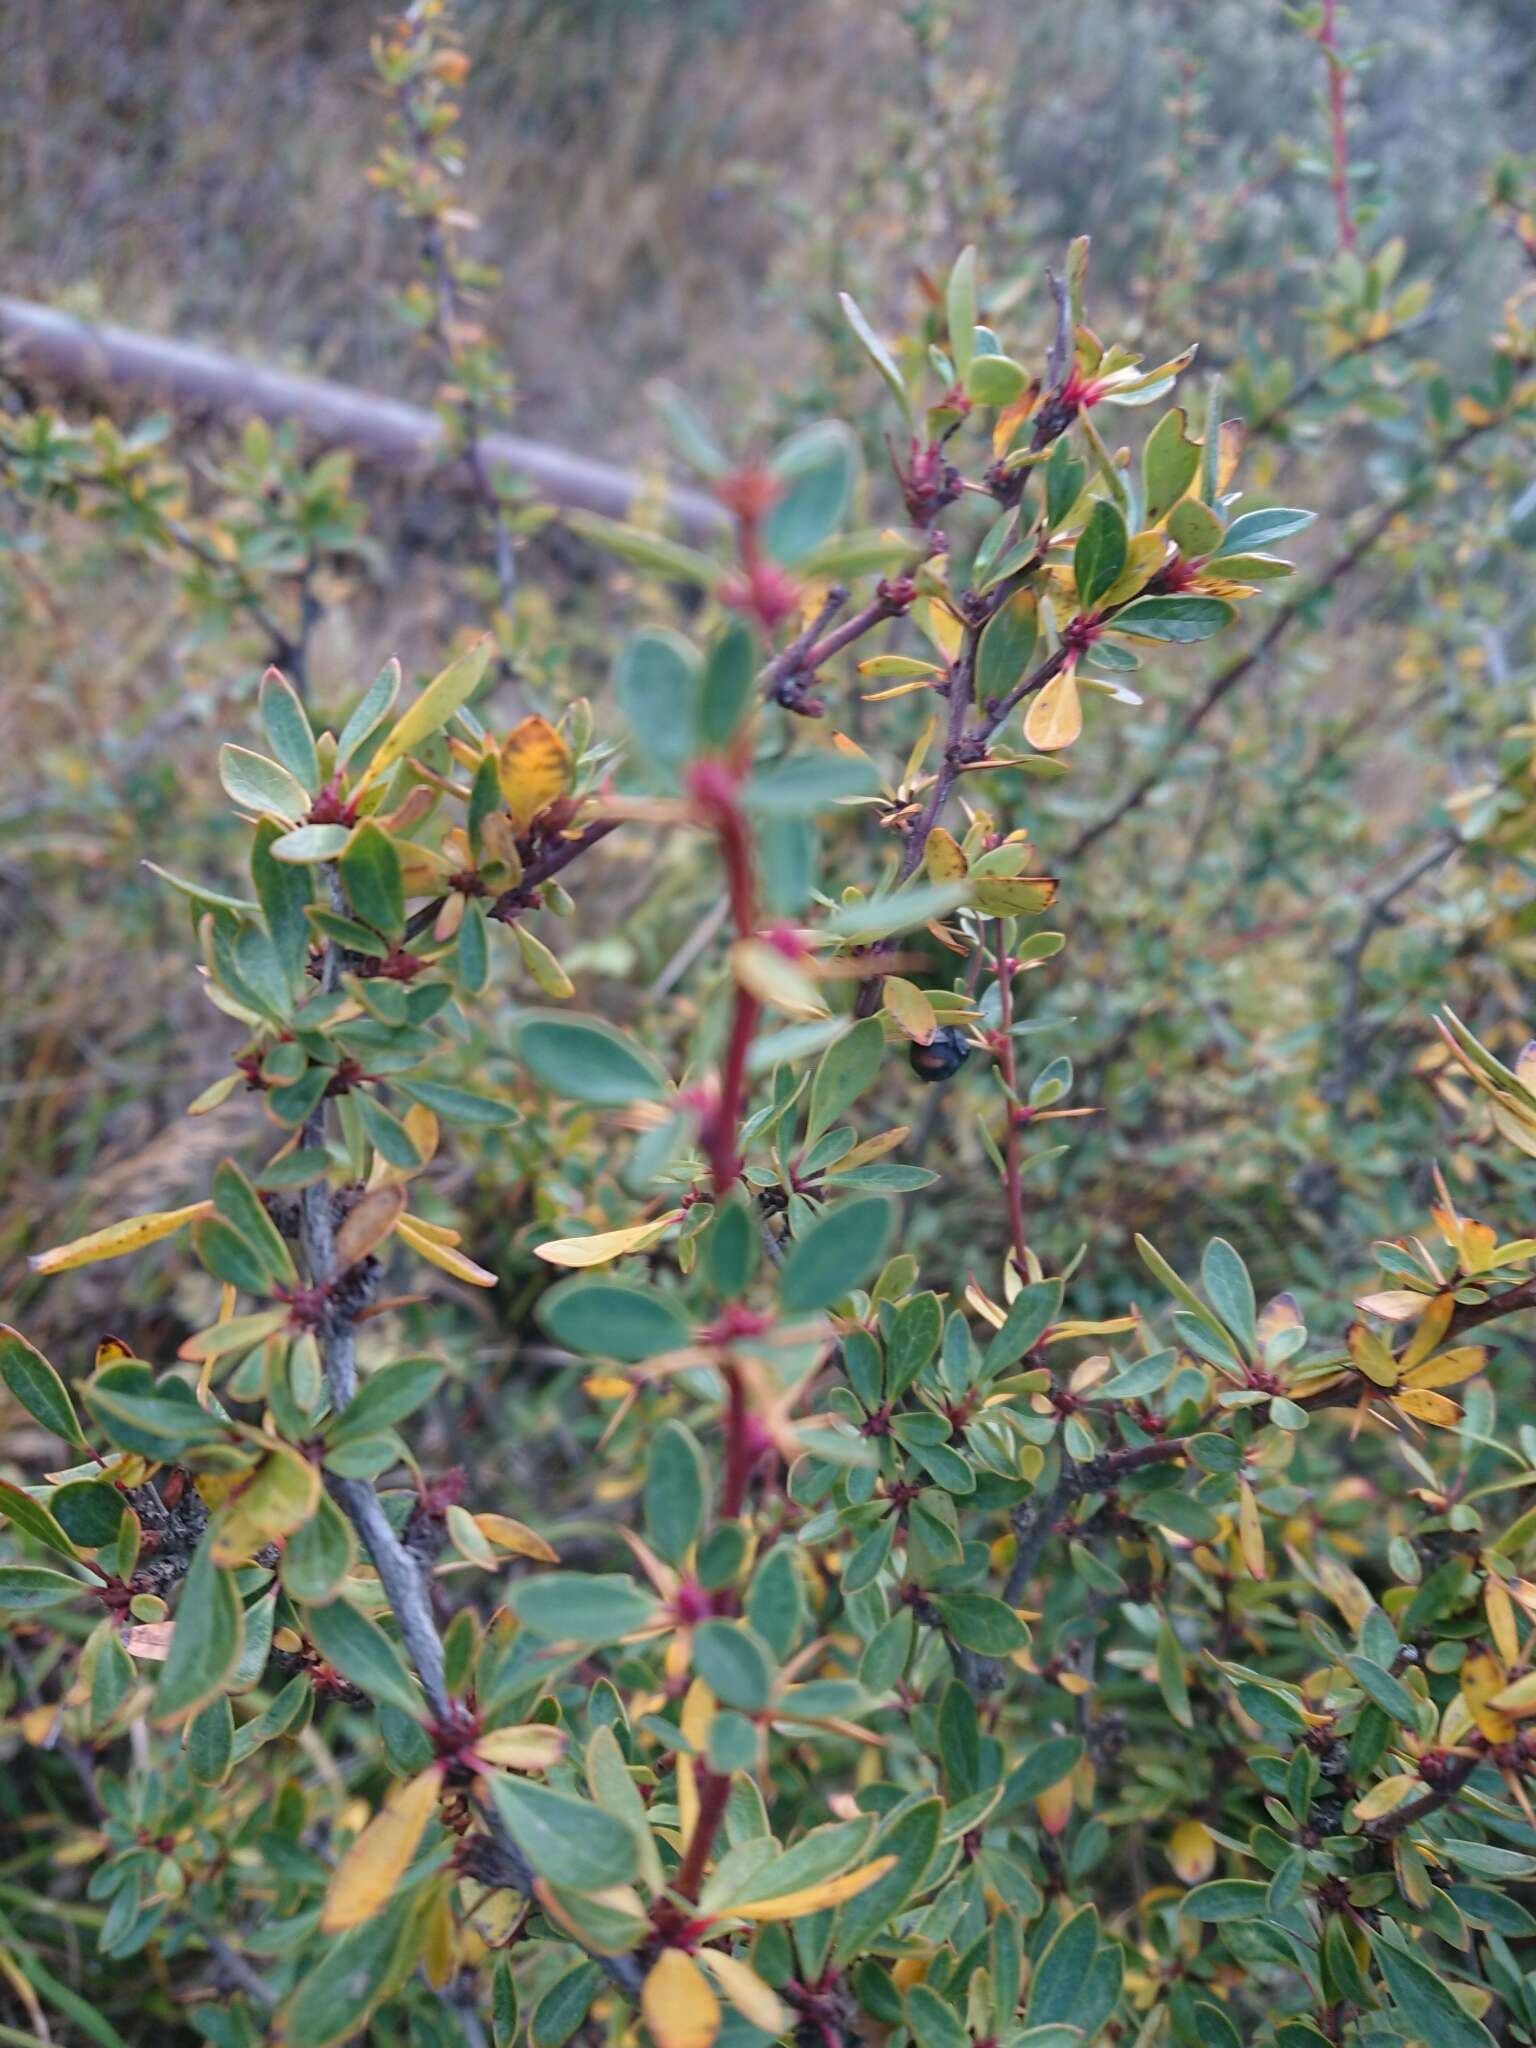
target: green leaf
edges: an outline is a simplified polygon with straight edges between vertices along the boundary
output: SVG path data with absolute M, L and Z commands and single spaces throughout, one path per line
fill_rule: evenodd
M 357 825 L 337 863 L 350 910 L 367 925 L 392 940 L 400 937 L 405 925 L 405 905 L 400 857 L 391 838 L 378 824 L 370 820 Z
M 670 788 L 675 785 L 684 764 L 693 756 L 698 746 L 703 678 L 698 653 L 681 635 L 664 628 L 646 628 L 632 636 L 620 651 L 614 671 L 614 690 L 619 707 L 642 754 Z
M 974 359 L 977 313 L 976 274 L 976 252 L 974 246 L 967 246 L 954 261 L 948 280 L 946 294 L 947 326 L 950 356 L 957 381 L 963 384 Z
M 1099 500 L 1094 506 L 1076 544 L 1073 563 L 1079 613 L 1088 612 L 1119 577 L 1125 565 L 1128 543 L 1125 521 L 1118 508 L 1108 500 Z
M 177 1602 L 169 1652 L 154 1695 L 154 1716 L 162 1725 L 180 1723 L 222 1690 L 238 1664 L 244 1636 L 244 1617 L 234 1576 L 213 1564 L 211 1536 L 204 1536 L 195 1553 Z
M 324 1659 L 377 1703 L 391 1704 L 413 1719 L 421 1718 L 422 1699 L 397 1649 L 376 1623 L 345 1599 L 336 1599 L 325 1605 L 304 1609 L 303 1627 Z
M 268 1278 L 293 1286 L 297 1282 L 297 1273 L 289 1247 L 254 1187 L 234 1160 L 226 1158 L 214 1172 L 211 1191 L 216 1210 L 250 1247 Z
M 970 2048 L 971 2036 L 957 2012 L 924 1982 L 910 1985 L 905 1994 L 906 2015 L 909 2031 L 918 2048 Z
M 1195 1887 L 1180 1901 L 1180 1909 L 1194 1919 L 1210 1924 L 1263 1918 L 1267 1909 L 1267 1885 L 1256 1881 L 1232 1879 L 1217 1879 Z
M 25 1611 L 61 1604 L 91 1590 L 87 1582 L 47 1567 L 13 1564 L 0 1564 L 0 1610 Z
M 533 1575 L 513 1583 L 506 1592 L 507 1603 L 532 1633 L 550 1641 L 575 1641 L 594 1646 L 612 1643 L 657 1620 L 658 1599 L 626 1575 L 563 1571 Z
M 1226 1240 L 1217 1237 L 1208 1244 L 1202 1263 L 1202 1283 L 1213 1308 L 1227 1327 L 1250 1353 L 1256 1348 L 1256 1299 L 1251 1279 L 1242 1258 Z
M 1385 1939 L 1370 1935 L 1373 1952 L 1393 2003 L 1403 2015 L 1411 2034 L 1438 2048 L 1493 2048 L 1494 2036 L 1461 2006 L 1442 1974 Z
M 487 1780 L 495 1806 L 535 1872 L 575 1891 L 595 1891 L 626 1883 L 635 1875 L 638 1857 L 634 1835 L 624 1821 L 594 1805 L 537 1783 L 496 1773 Z
M 1002 699 L 1023 678 L 1038 638 L 1038 600 L 1033 590 L 1023 588 L 1011 595 L 984 628 L 978 651 L 976 678 L 977 696 L 982 703 Z
M 691 1431 L 678 1420 L 668 1419 L 658 1431 L 649 1451 L 644 1496 L 645 1527 L 652 1546 L 668 1563 L 679 1564 L 697 1540 L 702 1526 L 706 1503 L 706 1473 L 701 1447 Z
M 900 372 L 885 345 L 879 338 L 854 299 L 846 292 L 839 292 L 839 303 L 845 319 L 860 345 L 891 391 L 909 424 L 912 417 L 911 401 Z
M 278 762 L 312 795 L 321 788 L 321 774 L 312 729 L 300 698 L 291 683 L 274 668 L 269 668 L 263 678 L 259 698 L 259 712 L 267 742 Z
M 1350 1672 L 1371 1700 L 1394 1721 L 1411 1728 L 1417 1728 L 1419 1704 L 1412 1693 L 1382 1665 L 1363 1655 L 1348 1655 L 1343 1660 Z
M 1275 507 L 1243 513 L 1233 520 L 1224 537 L 1224 550 L 1230 553 L 1268 549 L 1275 543 L 1300 531 L 1312 523 L 1316 515 L 1312 511 Z
M 344 769 L 362 746 L 380 728 L 392 709 L 402 684 L 402 672 L 398 660 L 392 658 L 380 671 L 343 726 L 337 742 L 336 765 L 338 770 Z
M 861 466 L 859 443 L 852 431 L 840 421 L 828 420 L 813 424 L 792 435 L 774 454 L 770 468 L 781 489 L 763 524 L 763 544 L 773 560 L 793 566 L 838 532 L 847 523 Z
M 860 1861 L 868 1847 L 873 1830 L 870 1817 L 828 1823 L 811 1830 L 782 1855 L 758 1865 L 749 1876 L 733 1881 L 717 1877 L 706 1890 L 705 1899 L 711 1906 L 736 1906 L 776 1897 L 829 1881 Z
M 514 1105 L 466 1089 L 413 1076 L 398 1078 L 394 1083 L 402 1093 L 431 1110 L 445 1121 L 477 1129 L 509 1128 L 521 1120 Z
M 1222 544 L 1224 525 L 1218 513 L 1199 499 L 1189 498 L 1177 505 L 1169 516 L 1166 530 L 1184 558 L 1191 560 L 1212 555 Z
M 814 815 L 845 798 L 873 795 L 879 788 L 879 774 L 873 763 L 863 756 L 803 749 L 757 769 L 741 794 L 743 806 L 758 817 L 778 819 Z
M 579 1961 L 544 1989 L 538 1998 L 529 2021 L 529 2040 L 532 2048 L 562 2048 L 584 2023 L 592 2004 L 604 1981 L 600 1965 L 590 1961 Z
M 983 1359 L 982 1374 L 989 1377 L 1011 1366 L 1035 1345 L 1060 1312 L 1063 1285 L 1058 1278 L 1029 1284 L 1022 1289 L 1011 1304 L 1004 1322 L 991 1338 Z
M 630 1283 L 577 1276 L 556 1285 L 541 1297 L 536 1310 L 540 1323 L 556 1342 L 581 1356 L 596 1356 L 632 1363 L 687 1346 L 691 1340 L 691 1328 L 677 1307 L 657 1290 Z
M 1031 1977 L 1025 2020 L 1029 2026 L 1069 2021 L 1079 2006 L 1083 1985 L 1093 1963 L 1099 1940 L 1098 1916 L 1095 1907 L 1086 1904 L 1063 1921 L 1039 1958 Z
M 304 818 L 309 810 L 309 797 L 304 787 L 287 769 L 257 753 L 232 744 L 224 744 L 219 751 L 219 775 L 226 794 L 243 810 L 257 815 L 272 814 L 292 824 Z
M 381 1158 L 390 1166 L 407 1169 L 420 1166 L 421 1159 L 415 1143 L 400 1120 L 388 1110 L 366 1089 L 353 1090 L 350 1099 L 355 1102 L 364 1131 Z
M 720 578 L 719 564 L 706 554 L 650 531 L 589 512 L 572 510 L 564 512 L 564 524 L 580 535 L 625 560 L 657 572 L 670 579 L 710 589 Z
M 1186 1729 L 1193 1729 L 1193 1716 L 1181 1647 L 1170 1623 L 1165 1619 L 1160 1624 L 1157 1635 L 1155 1660 L 1158 1685 L 1170 1715 L 1177 1724 Z
M 891 1868 L 842 1906 L 833 1956 L 840 1967 L 864 1951 L 871 1939 L 899 1913 L 916 1890 L 937 1851 L 942 1830 L 944 1810 L 940 1799 L 928 1798 L 899 1809 L 885 1820 L 867 1851 L 871 1859 L 890 1855 L 897 1859 Z
M 988 1595 L 967 1592 L 934 1597 L 932 1603 L 939 1614 L 947 1632 L 961 1645 L 983 1655 L 1002 1657 L 1027 1647 L 1029 1640 L 1028 1629 L 1003 1601 Z
M 1235 618 L 1235 608 L 1224 599 L 1187 594 L 1183 596 L 1156 596 L 1140 598 L 1114 614 L 1111 625 L 1113 631 L 1162 642 L 1185 643 L 1200 641 L 1217 633 Z
M 10 1326 L 0 1325 L 0 1379 L 20 1406 L 49 1433 L 76 1447 L 85 1447 L 85 1440 L 63 1380 L 42 1354 Z
M 98 1549 L 114 1541 L 119 1533 L 125 1509 L 124 1498 L 114 1485 L 104 1481 L 79 1480 L 66 1483 L 51 1496 L 50 1504 L 53 1514 L 72 1542 L 88 1549 Z
M 872 1017 L 860 1021 L 823 1054 L 812 1083 L 806 1132 L 807 1147 L 840 1120 L 877 1077 L 884 1050 L 884 1034 L 880 1018 Z
M 428 1355 L 391 1362 L 365 1378 L 346 1408 L 330 1423 L 329 1440 L 334 1443 L 382 1432 L 416 1411 L 435 1393 L 447 1370 L 441 1361 Z
M 883 1196 L 869 1195 L 846 1199 L 828 1208 L 803 1237 L 794 1242 L 780 1274 L 780 1303 L 787 1314 L 802 1314 L 826 1307 L 862 1283 L 880 1263 L 894 1223 L 894 1211 Z
M 975 357 L 964 379 L 965 394 L 974 404 L 997 407 L 1011 405 L 1028 386 L 1029 376 L 1023 366 L 1010 357 L 999 353 L 985 353 Z
M 328 1494 L 322 1493 L 314 1516 L 286 1539 L 280 1564 L 283 1589 L 290 1599 L 308 1607 L 325 1605 L 337 1597 L 356 1560 L 356 1545 L 349 1520 Z
M 1199 468 L 1200 445 L 1187 437 L 1187 415 L 1182 407 L 1175 407 L 1160 419 L 1147 438 L 1143 451 L 1142 466 L 1146 522 L 1153 524 L 1162 519 L 1189 488 Z
M 885 1347 L 885 1392 L 893 1402 L 906 1390 L 936 1355 L 943 1332 L 943 1315 L 938 1296 L 930 1291 L 912 1296 L 894 1313 Z
M 514 1028 L 514 1042 L 523 1061 L 537 1080 L 566 1098 L 614 1108 L 638 1100 L 663 1101 L 669 1090 L 664 1073 L 632 1039 L 595 1017 L 535 1011 L 524 1014 Z
M 351 834 L 347 827 L 334 824 L 300 826 L 272 842 L 271 853 L 276 860 L 301 864 L 315 864 L 337 859 L 349 842 Z
M 692 1667 L 724 1705 L 749 1713 L 760 1713 L 768 1706 L 771 1695 L 774 1663 L 766 1644 L 747 1624 L 712 1618 L 695 1627 L 692 1640 Z
M 329 2048 L 359 2033 L 399 1970 L 412 1959 L 416 1942 L 416 1893 L 401 1890 L 381 1914 L 323 1944 L 321 1958 L 280 2006 L 273 2031 L 286 2048 Z
M 470 698 L 482 682 L 493 651 L 493 640 L 488 633 L 453 661 L 432 680 L 392 728 L 369 762 L 366 778 L 372 780 L 404 758 L 445 725 Z
M 752 634 L 744 621 L 734 620 L 716 637 L 707 654 L 698 691 L 698 737 L 706 748 L 721 749 L 730 741 L 750 709 L 755 697 L 756 664 Z

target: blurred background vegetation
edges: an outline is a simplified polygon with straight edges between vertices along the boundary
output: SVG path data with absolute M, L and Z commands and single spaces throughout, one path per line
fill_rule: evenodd
M 1039 276 L 1073 234 L 1091 234 L 1097 324 L 1160 357 L 1201 338 L 1188 404 L 1211 369 L 1250 431 L 1244 485 L 1322 515 L 1300 546 L 1313 595 L 1269 597 L 1246 630 L 1258 656 L 1224 686 L 1226 652 L 1149 666 L 1141 710 L 1105 706 L 1060 784 L 1033 784 L 1024 818 L 1062 892 L 1066 952 L 1031 978 L 1030 1060 L 1073 1059 L 1075 1104 L 1098 1110 L 1031 1169 L 1032 1233 L 1049 1268 L 1095 1233 L 1078 1305 L 1135 1294 L 1130 1235 L 1144 1229 L 1175 1261 L 1218 1230 L 1239 1244 L 1261 1283 L 1356 1288 L 1368 1240 L 1413 1227 L 1437 1157 L 1467 1199 L 1518 1211 L 1533 1175 L 1486 1149 L 1430 1054 L 1429 1006 L 1447 999 L 1505 1054 L 1531 1021 L 1531 551 L 1532 430 L 1504 416 L 1498 376 L 1531 324 L 1523 144 L 1536 76 L 1536 13 L 1519 0 L 1352 0 L 1338 11 L 1355 250 L 1340 247 L 1321 14 L 1237 0 L 934 0 L 463 0 L 464 246 L 495 268 L 474 308 L 514 379 L 519 431 L 663 477 L 669 458 L 647 386 L 664 377 L 741 450 L 829 410 L 866 434 L 873 519 L 895 514 L 873 381 L 836 310 L 848 288 L 885 333 L 917 342 L 954 251 L 974 240 L 1000 297 L 1040 304 Z M 659 608 L 568 531 L 520 507 L 516 593 L 499 583 L 487 510 L 428 477 L 406 485 L 214 419 L 159 419 L 125 396 L 113 416 L 144 439 L 111 486 L 64 505 L 12 454 L 0 500 L 0 1149 L 0 1274 L 13 1316 L 62 1362 L 111 1326 L 150 1357 L 200 1305 L 159 1295 L 153 1259 L 33 1296 L 23 1254 L 91 1217 L 172 1205 L 240 1135 L 243 1097 L 199 1124 L 179 1120 L 234 1043 L 184 971 L 183 905 L 143 877 L 140 858 L 209 878 L 230 870 L 213 755 L 248 715 L 277 621 L 301 647 L 313 700 L 342 710 L 391 651 L 422 673 L 490 620 L 505 650 L 504 704 L 601 700 L 617 630 Z M 445 366 L 421 331 L 421 241 L 370 174 L 390 120 L 368 53 L 380 16 L 365 0 L 13 0 L 0 17 L 0 234 L 7 292 L 432 404 Z M 560 947 L 583 1007 L 688 1032 L 678 959 L 714 943 L 712 876 L 619 835 Z M 493 1366 L 515 1359 L 536 1280 L 528 1233 L 602 1210 L 603 1147 L 578 1121 L 554 1132 L 533 1116 L 494 1162 L 462 1152 L 457 1200 L 482 1206 L 470 1248 L 505 1277 L 494 1298 L 448 1311 Z M 907 1217 L 911 1244 L 946 1275 L 996 1266 L 1006 1226 L 962 1078 L 930 1093 L 901 1073 L 883 1106 L 946 1177 Z M 919 723 L 909 704 L 865 706 L 850 664 L 833 709 L 848 729 L 896 744 Z M 53 394 L 14 374 L 0 386 L 12 425 Z M 152 503 L 215 554 L 212 564 L 171 540 Z M 469 1059 L 495 1060 L 506 1036 L 494 1015 Z M 84 428 L 90 406 L 58 393 L 63 418 Z

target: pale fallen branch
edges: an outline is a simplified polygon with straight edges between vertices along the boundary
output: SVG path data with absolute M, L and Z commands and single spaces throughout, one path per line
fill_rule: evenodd
M 443 426 L 431 410 L 333 381 L 275 369 L 219 349 L 136 332 L 110 323 L 95 323 L 28 301 L 0 296 L 0 362 L 18 376 L 86 393 L 128 392 L 180 409 L 204 410 L 223 418 L 295 422 L 320 444 L 350 448 L 362 462 L 409 472 L 425 473 L 440 464 Z M 507 432 L 490 430 L 477 441 L 480 463 L 492 473 L 505 470 L 527 479 L 541 497 L 555 504 L 623 519 L 641 488 L 640 478 L 625 469 Z M 689 540 L 703 539 L 724 527 L 726 514 L 711 497 L 686 488 L 668 488 L 666 507 Z M 465 490 L 475 488 L 471 467 L 457 464 Z

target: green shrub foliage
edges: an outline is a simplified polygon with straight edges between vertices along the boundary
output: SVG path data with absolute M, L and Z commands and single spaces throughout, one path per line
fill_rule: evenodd
M 110 2045 L 123 2037 L 43 1959 L 50 1912 L 106 1967 L 170 1985 L 214 2048 L 347 2041 L 765 2043 L 951 2048 L 1487 2043 L 1536 2037 L 1521 1881 L 1534 1876 L 1536 1433 L 1520 1418 L 1517 1318 L 1536 1304 L 1536 1240 L 1474 1215 L 1439 1175 L 1420 1232 L 1339 1249 L 1354 1297 L 1305 1318 L 1221 1236 L 1178 1265 L 1141 1237 L 1139 1281 L 1094 1267 L 1099 1214 L 1043 1218 L 1036 1188 L 1082 1127 L 1067 1053 L 1030 1054 L 1039 985 L 1071 962 L 1073 871 L 1056 799 L 1086 732 L 1145 719 L 1142 691 L 1226 688 L 1298 612 L 1287 550 L 1313 516 L 1243 482 L 1243 432 L 1189 345 L 1149 359 L 1092 328 L 1081 239 L 1037 300 L 998 289 L 967 247 L 905 334 L 842 299 L 900 492 L 889 522 L 869 512 L 866 419 L 800 423 L 767 454 L 729 448 L 678 393 L 664 399 L 678 451 L 722 509 L 717 541 L 676 539 L 661 520 L 574 517 L 648 606 L 596 703 L 542 686 L 503 619 L 418 683 L 393 662 L 332 705 L 274 665 L 216 759 L 244 851 L 237 879 L 156 869 L 230 1056 L 194 1115 L 255 1096 L 254 1140 L 218 1160 L 197 1200 L 92 1226 L 32 1259 L 41 1277 L 160 1249 L 196 1272 L 185 1336 L 152 1359 L 104 1334 L 88 1372 L 0 1331 L 21 1476 L 0 1482 L 9 1792 L 0 1943 L 22 2017 Z M 380 178 L 427 239 L 461 445 L 507 397 L 496 356 L 450 313 L 473 287 L 443 182 L 460 54 L 421 8 L 377 52 L 406 127 Z M 587 903 L 683 863 L 715 888 L 663 989 L 584 1015 L 569 960 Z M 1533 1056 L 1498 1057 L 1449 1009 L 1418 1044 L 1442 1100 L 1513 1158 L 1536 1151 Z M 522 1466 L 470 1491 L 450 1452 L 513 1389 L 528 1411 L 567 1392 L 579 1508 L 552 1514 Z M 8 463 L 31 494 L 134 493 L 134 462 L 42 415 L 7 426 Z M 1514 310 L 1481 395 L 1429 405 L 1426 459 L 1451 466 L 1477 436 L 1532 416 L 1531 340 Z M 913 1220 L 943 1193 L 911 1126 L 953 1100 L 979 1158 L 967 1230 L 924 1274 Z M 261 442 L 289 489 L 290 571 L 361 540 L 343 476 Z M 1357 256 L 1360 351 L 1421 310 Z M 504 606 L 529 507 L 479 480 Z M 1488 798 L 1464 836 L 1517 854 L 1527 809 Z M 264 603 L 234 548 L 203 567 L 235 609 Z

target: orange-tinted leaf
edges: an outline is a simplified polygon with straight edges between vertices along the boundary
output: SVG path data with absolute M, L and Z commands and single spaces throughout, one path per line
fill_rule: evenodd
M 659 1954 L 641 1988 L 641 2012 L 657 2048 L 712 2048 L 721 2025 L 721 2009 L 713 1988 L 692 1959 L 679 1948 L 666 1948 Z
M 751 1921 L 782 1921 L 795 1919 L 840 1903 L 856 1895 L 878 1880 L 896 1861 L 895 1856 L 883 1856 L 862 1867 L 830 1880 L 775 1897 L 725 1909 L 735 1917 Z
M 1024 735 L 1029 744 L 1041 752 L 1059 751 L 1073 744 L 1081 736 L 1083 721 L 1076 675 L 1070 670 L 1065 670 L 1045 684 L 1032 701 L 1024 722 Z
M 32 1272 L 50 1274 L 126 1255 L 148 1247 L 195 1221 L 213 1214 L 213 1201 L 206 1200 L 175 1210 L 149 1213 L 130 1218 L 33 1256 L 27 1260 Z
M 377 1815 L 369 1822 L 333 1872 L 322 1909 L 320 1927 L 325 1933 L 338 1933 L 372 1919 L 391 1901 L 436 1807 L 443 1769 L 436 1763 L 417 1776 L 396 1786 Z
M 521 721 L 503 741 L 497 764 L 501 791 L 514 825 L 521 832 L 570 787 L 572 767 L 570 752 L 561 734 L 545 719 L 534 714 Z

